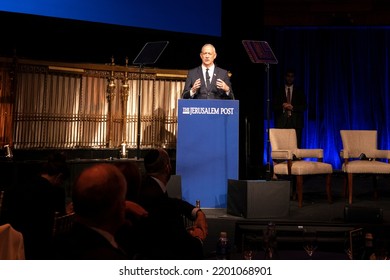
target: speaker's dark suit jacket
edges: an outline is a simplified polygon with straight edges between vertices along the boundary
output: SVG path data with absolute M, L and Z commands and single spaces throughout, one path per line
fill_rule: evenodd
M 214 72 L 210 82 L 210 87 L 206 87 L 206 83 L 204 77 L 201 66 L 197 67 L 189 70 L 185 84 L 182 96 L 183 99 L 234 99 L 234 95 L 229 76 L 227 70 L 215 66 Z M 216 83 L 217 79 L 221 79 L 230 87 L 230 91 L 228 96 L 225 91 L 221 89 L 218 89 Z M 190 96 L 190 91 L 195 81 L 200 78 L 201 80 L 201 87 L 197 91 L 193 97 Z
M 191 236 L 187 231 L 184 224 L 183 216 L 191 217 L 192 210 L 196 207 L 183 200 L 175 198 L 171 198 L 165 193 L 162 190 L 158 183 L 151 176 L 144 176 L 142 182 L 138 199 L 138 203 L 146 209 L 149 214 L 148 218 L 144 219 L 137 225 L 141 228 L 140 233 L 141 250 L 140 255 L 147 259 L 203 259 L 203 247 L 201 241 Z

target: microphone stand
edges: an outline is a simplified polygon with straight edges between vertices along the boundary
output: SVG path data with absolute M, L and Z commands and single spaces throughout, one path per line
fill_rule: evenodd
M 160 41 L 156 42 L 150 42 L 146 43 L 132 63 L 139 65 L 139 73 L 138 96 L 138 107 L 137 130 L 137 159 L 140 159 L 140 149 L 141 127 L 141 99 L 142 69 L 145 65 L 150 64 L 154 64 L 158 59 L 168 44 L 168 41 Z
M 142 83 L 142 72 L 143 64 L 140 64 L 139 67 L 139 76 L 138 91 L 137 110 L 137 151 L 136 156 L 137 160 L 140 159 L 140 147 L 141 129 L 141 101 Z
M 266 130 L 267 136 L 267 141 L 266 145 L 267 153 L 267 161 L 266 172 L 265 176 L 267 181 L 271 179 L 270 152 L 270 141 L 269 137 L 270 119 L 270 104 L 269 81 L 269 64 L 277 64 L 278 61 L 267 41 L 263 41 L 243 40 L 242 42 L 247 53 L 249 57 L 253 63 L 264 63 L 267 77 L 266 78 L 267 110 L 267 126 Z
M 266 172 L 265 176 L 267 181 L 271 179 L 271 173 L 270 154 L 270 139 L 269 135 L 270 123 L 270 96 L 269 83 L 270 85 L 269 78 L 269 63 L 265 63 L 266 79 L 266 90 L 267 98 L 266 102 L 267 108 L 266 107 L 267 121 L 267 126 L 266 130 L 267 136 L 266 148 L 267 154 Z

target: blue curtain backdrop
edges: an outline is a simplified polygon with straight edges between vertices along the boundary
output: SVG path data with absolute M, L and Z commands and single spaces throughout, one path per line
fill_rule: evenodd
M 390 76 L 389 70 L 390 64 L 390 27 L 286 27 L 266 29 L 265 35 L 279 62 L 278 65 L 270 65 L 270 95 L 283 81 L 283 75 L 286 68 L 295 68 L 296 83 L 303 87 L 307 98 L 308 106 L 305 116 L 305 127 L 303 133 L 302 148 L 324 148 L 324 161 L 332 164 L 334 169 L 341 169 L 341 162 L 338 154 L 342 148 L 340 129 L 372 129 L 378 131 L 378 148 L 383 149 L 390 149 L 389 137 L 390 123 L 390 94 L 389 90 Z M 267 159 L 267 137 L 265 137 L 264 164 Z M 273 127 L 273 115 L 271 114 L 270 127 Z M 268 109 L 265 101 L 264 112 Z M 268 118 L 265 112 L 264 119 Z M 267 120 L 264 125 L 267 129 Z

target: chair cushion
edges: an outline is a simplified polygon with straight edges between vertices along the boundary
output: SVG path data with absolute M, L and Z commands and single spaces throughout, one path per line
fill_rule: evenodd
M 383 162 L 378 161 L 356 160 L 352 160 L 354 161 L 350 161 L 346 164 L 343 164 L 342 169 L 345 172 L 349 173 L 374 174 L 390 174 L 390 164 Z
M 333 169 L 331 164 L 321 162 L 309 161 L 302 160 L 300 161 L 292 161 L 291 175 L 301 175 L 322 174 L 328 174 L 333 172 Z M 287 161 L 282 163 L 276 164 L 274 167 L 274 173 L 277 174 L 284 175 L 288 175 Z

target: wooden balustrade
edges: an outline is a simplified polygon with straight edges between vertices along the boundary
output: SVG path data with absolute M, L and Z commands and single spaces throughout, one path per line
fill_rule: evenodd
M 180 97 L 184 86 L 187 70 L 176 70 L 149 68 L 140 68 L 129 66 L 120 66 L 113 63 L 104 65 L 96 64 L 65 63 L 0 57 L 0 141 L 2 145 L 10 144 L 13 149 L 34 149 L 59 148 L 63 149 L 92 148 L 118 148 L 124 140 L 130 149 L 137 147 L 138 120 L 140 120 L 140 148 L 162 147 L 175 148 L 176 144 L 177 118 L 177 101 Z M 126 98 L 123 98 L 123 80 L 127 83 Z M 108 85 L 111 80 L 113 89 L 108 98 Z M 138 112 L 138 100 L 140 104 L 140 112 Z

